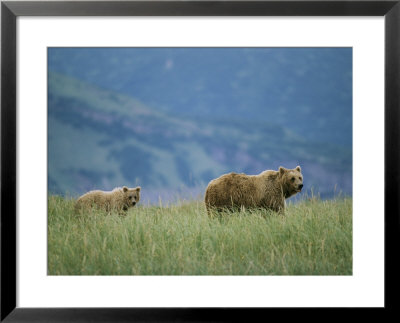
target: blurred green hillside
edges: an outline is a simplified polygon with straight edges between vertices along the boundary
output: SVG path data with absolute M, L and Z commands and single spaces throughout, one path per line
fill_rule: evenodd
M 185 113 L 166 111 L 147 105 L 131 96 L 95 86 L 72 77 L 49 71 L 48 89 L 48 189 L 50 193 L 75 196 L 92 189 L 109 189 L 123 185 L 143 187 L 142 203 L 157 202 L 160 197 L 167 201 L 181 195 L 199 197 L 210 180 L 224 173 L 233 171 L 256 174 L 266 169 L 276 169 L 281 165 L 291 169 L 300 163 L 303 169 L 305 189 L 314 188 L 322 197 L 332 195 L 335 189 L 351 194 L 352 154 L 351 147 L 333 143 L 307 139 L 292 129 L 264 120 L 246 120 L 227 114 L 223 117 L 208 114 L 191 118 Z
M 351 147 L 352 143 L 352 48 L 311 47 L 297 48 L 222 48 L 199 47 L 143 48 L 138 47 L 126 48 L 64 48 L 49 48 L 48 62 L 49 70 L 78 79 L 101 88 L 130 96 L 159 111 L 196 121 L 203 118 L 208 122 L 215 118 L 235 118 L 246 123 L 256 121 L 279 125 L 292 130 L 307 140 L 323 143 L 330 143 Z

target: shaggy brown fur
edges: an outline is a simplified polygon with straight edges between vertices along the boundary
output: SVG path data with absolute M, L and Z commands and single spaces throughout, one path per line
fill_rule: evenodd
M 267 170 L 257 175 L 251 175 L 232 173 L 223 175 L 218 178 L 211 181 L 206 188 L 205 198 L 205 202 L 208 213 L 213 209 L 217 211 L 221 211 L 225 208 L 232 210 L 243 208 L 264 208 L 273 210 L 279 212 L 283 212 L 285 207 L 285 199 L 301 191 L 303 184 L 303 178 L 300 166 L 298 166 L 294 169 L 287 169 L 281 166 L 278 171 Z
M 89 209 L 95 207 L 110 212 L 114 210 L 120 213 L 128 210 L 128 208 L 135 206 L 139 202 L 140 198 L 140 187 L 133 188 L 129 188 L 125 186 L 121 188 L 116 188 L 113 190 L 108 192 L 99 190 L 91 191 L 79 197 L 75 205 L 75 210 L 78 211 Z

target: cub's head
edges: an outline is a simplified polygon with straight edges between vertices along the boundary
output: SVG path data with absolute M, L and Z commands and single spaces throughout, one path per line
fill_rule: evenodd
M 124 186 L 122 189 L 122 190 L 124 194 L 124 201 L 126 206 L 128 207 L 132 207 L 136 205 L 139 202 L 140 198 L 140 193 L 141 187 L 131 188 Z
M 301 191 L 303 187 L 303 177 L 301 173 L 301 169 L 299 165 L 294 169 L 287 169 L 283 167 L 279 167 L 279 176 L 282 186 L 285 197 L 286 198 L 287 198 Z

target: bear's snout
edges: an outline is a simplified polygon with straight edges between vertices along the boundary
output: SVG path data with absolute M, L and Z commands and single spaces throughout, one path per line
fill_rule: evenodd
M 303 184 L 301 184 L 298 186 L 299 188 L 300 191 L 303 187 Z
M 132 205 L 135 206 L 136 204 L 135 200 L 134 202 L 133 200 Z

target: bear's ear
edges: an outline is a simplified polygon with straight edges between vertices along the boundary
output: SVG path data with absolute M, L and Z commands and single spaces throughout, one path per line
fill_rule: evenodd
M 140 192 L 141 188 L 139 185 L 137 188 L 136 186 L 136 191 Z
M 124 186 L 123 186 L 122 190 L 123 188 L 123 192 L 127 192 L 128 191 L 128 187 Z
M 302 167 L 298 166 L 296 168 L 297 171 L 301 172 L 301 168 Z
M 279 166 L 279 174 L 282 175 L 285 173 L 286 169 L 285 168 L 281 166 L 280 168 Z

